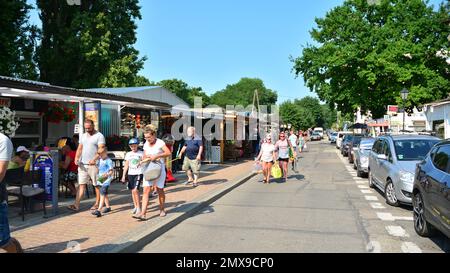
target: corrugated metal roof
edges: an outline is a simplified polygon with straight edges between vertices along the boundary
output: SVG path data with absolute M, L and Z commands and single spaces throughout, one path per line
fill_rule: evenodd
M 113 94 L 110 92 L 100 92 L 92 90 L 71 88 L 52 85 L 48 83 L 34 81 L 15 78 L 3 76 L 0 75 L 0 87 L 5 87 L 29 90 L 40 92 L 43 92 L 55 94 L 72 96 L 89 98 L 94 99 L 99 99 L 112 100 L 122 102 L 127 102 L 152 106 L 164 108 L 169 108 L 172 107 L 168 104 L 163 102 L 134 98 L 126 96 L 122 96 L 119 94 Z
M 132 92 L 137 92 L 144 91 L 155 90 L 162 87 L 158 86 L 145 86 L 143 87 L 135 87 L 115 88 L 96 88 L 88 89 L 86 90 L 93 91 L 102 93 L 119 94 L 124 94 Z

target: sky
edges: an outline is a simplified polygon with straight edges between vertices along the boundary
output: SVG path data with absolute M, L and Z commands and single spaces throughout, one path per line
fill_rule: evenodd
M 140 51 L 140 55 L 148 57 L 143 70 L 139 73 L 154 81 L 175 78 L 183 80 L 191 86 L 201 87 L 208 95 L 223 89 L 229 84 L 237 83 L 242 77 L 256 77 L 263 80 L 267 88 L 277 91 L 279 103 L 307 96 L 316 96 L 305 86 L 302 77 L 296 78 L 292 70 L 293 65 L 289 56 L 300 57 L 303 47 L 312 42 L 309 32 L 315 25 L 314 18 L 324 17 L 328 11 L 344 2 L 343 0 L 191 0 L 140 0 L 142 19 L 138 21 L 136 48 Z M 38 21 L 37 13 L 33 12 L 30 17 L 34 21 Z M 444 0 L 431 0 L 430 3 L 436 5 Z

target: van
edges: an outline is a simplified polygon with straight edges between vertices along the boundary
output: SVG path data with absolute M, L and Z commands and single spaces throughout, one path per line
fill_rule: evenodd
M 324 130 L 324 129 L 320 127 L 316 127 L 313 132 L 314 132 L 319 134 L 321 138 L 323 138 Z

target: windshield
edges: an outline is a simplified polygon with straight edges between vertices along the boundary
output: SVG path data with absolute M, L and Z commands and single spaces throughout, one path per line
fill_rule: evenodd
M 431 149 L 439 140 L 417 139 L 408 139 L 406 140 L 400 140 L 394 141 L 394 145 L 396 154 L 399 161 L 416 161 L 423 160 Z
M 359 146 L 361 150 L 371 150 L 375 141 L 375 139 L 372 139 L 368 140 L 361 140 L 361 141 Z
M 352 143 L 353 141 L 353 146 L 357 147 L 356 146 L 361 142 L 361 137 L 354 137 Z

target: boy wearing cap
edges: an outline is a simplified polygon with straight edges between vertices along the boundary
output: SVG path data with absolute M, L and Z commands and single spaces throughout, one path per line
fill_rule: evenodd
M 139 146 L 139 140 L 135 138 L 132 139 L 130 139 L 129 144 L 131 151 L 125 155 L 125 162 L 123 174 L 121 181 L 124 183 L 126 182 L 126 178 L 128 178 L 128 189 L 132 191 L 132 196 L 134 207 L 132 214 L 141 214 L 139 192 L 140 184 L 143 179 L 142 169 L 140 163 L 143 157 L 143 152 L 138 150 Z

